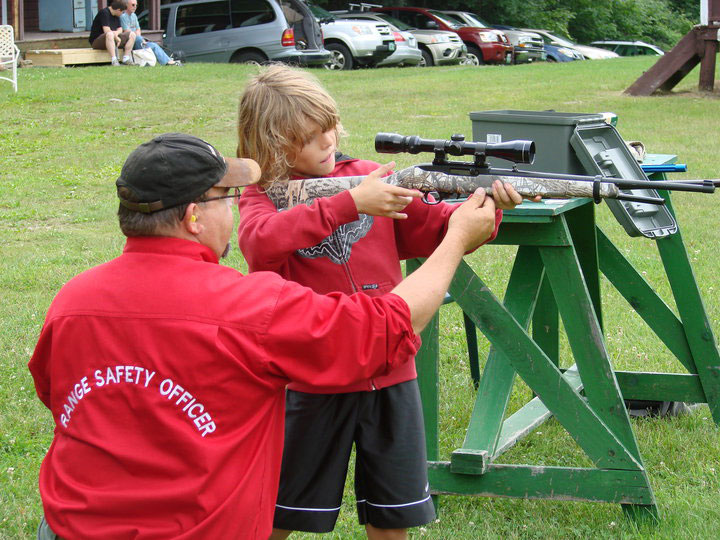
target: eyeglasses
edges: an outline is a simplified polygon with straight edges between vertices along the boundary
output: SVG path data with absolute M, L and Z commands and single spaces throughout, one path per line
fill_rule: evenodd
M 229 193 L 227 195 L 210 197 L 195 202 L 200 203 L 205 203 L 217 200 L 227 200 L 227 205 L 238 204 L 240 197 L 240 187 L 234 187 L 229 189 Z

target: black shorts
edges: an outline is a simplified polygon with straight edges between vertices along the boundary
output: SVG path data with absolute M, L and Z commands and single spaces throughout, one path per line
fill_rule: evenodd
M 370 524 L 377 528 L 407 528 L 425 524 L 435 519 L 435 510 L 429 493 L 425 439 L 421 403 L 416 379 L 376 391 L 338 394 L 313 394 L 287 390 L 285 440 L 280 485 L 274 520 L 274 528 L 312 532 L 329 532 L 333 530 L 340 509 L 352 446 L 356 444 L 355 491 L 360 524 Z

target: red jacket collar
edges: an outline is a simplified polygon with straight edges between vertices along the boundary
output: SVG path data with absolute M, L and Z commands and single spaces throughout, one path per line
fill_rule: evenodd
M 200 243 L 174 237 L 152 236 L 144 237 L 128 237 L 122 253 L 148 253 L 180 256 L 213 263 L 218 264 L 218 257 L 210 248 Z

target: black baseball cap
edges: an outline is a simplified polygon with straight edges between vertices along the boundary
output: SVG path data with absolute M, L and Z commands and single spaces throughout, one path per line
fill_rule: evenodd
M 260 179 L 260 169 L 256 162 L 250 159 L 238 158 L 224 158 L 212 145 L 201 139 L 191 135 L 176 133 L 167 133 L 156 137 L 135 149 L 126 159 L 116 183 L 117 188 L 125 187 L 131 191 L 137 200 L 129 201 L 120 197 L 120 204 L 131 210 L 143 213 L 150 213 L 174 207 L 194 201 L 213 186 L 228 187 L 240 187 L 255 183 Z

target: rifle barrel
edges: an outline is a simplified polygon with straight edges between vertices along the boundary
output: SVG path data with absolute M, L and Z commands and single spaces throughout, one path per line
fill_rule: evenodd
M 709 182 L 704 180 L 690 181 L 666 181 L 662 180 L 658 181 L 638 179 L 624 179 L 600 176 L 595 176 L 548 173 L 525 171 L 515 171 L 508 169 L 501 169 L 491 168 L 489 174 L 520 176 L 539 178 L 569 180 L 589 182 L 593 182 L 597 179 L 603 182 L 615 184 L 620 189 L 659 189 L 675 191 L 683 191 L 709 193 L 713 193 L 715 187 L 720 187 L 720 180 L 710 180 Z

